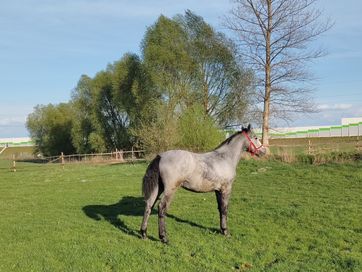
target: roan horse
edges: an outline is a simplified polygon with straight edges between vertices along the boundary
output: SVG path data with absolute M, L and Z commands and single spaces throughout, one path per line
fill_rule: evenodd
M 236 167 L 244 152 L 248 152 L 254 155 L 260 156 L 265 154 L 267 150 L 256 137 L 252 136 L 252 132 L 249 124 L 248 128 L 245 128 L 229 137 L 211 152 L 199 154 L 181 150 L 173 150 L 167 151 L 156 156 L 154 160 L 150 163 L 143 178 L 142 191 L 145 201 L 145 208 L 143 220 L 140 231 L 143 239 L 147 238 L 147 223 L 153 207 L 158 197 L 163 194 L 158 206 L 159 230 L 159 237 L 162 242 L 167 243 L 165 220 L 166 213 L 175 192 L 180 187 L 196 192 L 211 192 L 215 190 L 220 218 L 220 226 L 222 234 L 227 235 L 227 217 L 228 201 L 231 193 L 232 185 L 236 175 Z

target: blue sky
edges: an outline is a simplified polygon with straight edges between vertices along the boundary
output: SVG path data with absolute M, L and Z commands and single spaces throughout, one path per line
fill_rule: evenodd
M 156 0 L 152 1 L 136 0 L 65 0 L 61 1 L 39 0 L 1 0 L 0 23 L 0 137 L 19 137 L 28 135 L 25 125 L 26 116 L 31 113 L 35 105 L 69 101 L 71 92 L 82 74 L 92 75 L 105 68 L 107 64 L 117 60 L 126 52 L 139 53 L 139 46 L 145 31 L 157 18 L 161 14 L 171 16 L 189 9 L 200 15 L 218 30 L 223 30 L 222 18 L 232 7 L 230 0 L 192 0 L 176 1 Z M 303 126 L 340 124 L 340 117 L 353 117 L 362 116 L 362 77 L 361 73 L 362 61 L 362 2 L 357 0 L 333 1 L 319 0 L 319 7 L 324 10 L 324 14 L 335 20 L 335 26 L 318 40 L 330 54 L 311 65 L 311 70 L 318 79 L 315 83 L 315 101 L 319 106 L 321 112 L 311 115 L 301 116 L 291 124 Z

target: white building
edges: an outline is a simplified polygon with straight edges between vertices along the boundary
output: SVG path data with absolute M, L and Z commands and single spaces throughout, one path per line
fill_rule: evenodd
M 19 138 L 0 138 L 0 146 L 6 146 L 4 145 L 13 146 L 29 146 L 33 145 L 33 142 L 32 142 L 30 137 L 21 137 Z
M 328 137 L 351 136 L 362 136 L 362 117 L 355 118 L 342 118 L 341 125 L 325 126 L 316 126 L 296 127 L 274 128 L 270 128 L 270 138 L 278 138 L 282 137 L 291 138 L 321 137 Z M 261 129 L 256 129 L 255 132 L 261 134 Z
M 342 125 L 347 125 L 354 124 L 362 122 L 362 117 L 358 117 L 354 118 L 342 118 L 341 121 Z

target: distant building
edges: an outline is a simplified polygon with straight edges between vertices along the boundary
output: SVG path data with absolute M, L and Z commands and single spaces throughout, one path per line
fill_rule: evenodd
M 33 146 L 34 144 L 31 139 L 30 137 L 21 137 L 19 138 L 0 138 L 0 146 Z
M 362 117 L 358 117 L 356 118 L 342 118 L 341 125 L 327 126 L 319 126 L 297 127 L 273 128 L 270 129 L 270 138 L 296 138 L 319 137 L 330 137 L 353 136 L 362 136 Z M 261 134 L 261 129 L 255 129 L 256 134 Z
M 362 117 L 358 117 L 354 118 L 342 118 L 341 121 L 342 125 L 347 125 L 354 124 L 362 122 Z

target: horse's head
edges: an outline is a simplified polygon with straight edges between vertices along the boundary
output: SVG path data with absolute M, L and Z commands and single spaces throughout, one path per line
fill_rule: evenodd
M 252 132 L 250 124 L 249 124 L 247 128 L 242 128 L 242 133 L 245 137 L 247 142 L 247 146 L 246 151 L 250 153 L 252 155 L 260 156 L 264 156 L 267 152 L 267 148 L 262 145 L 262 144 L 256 135 Z

